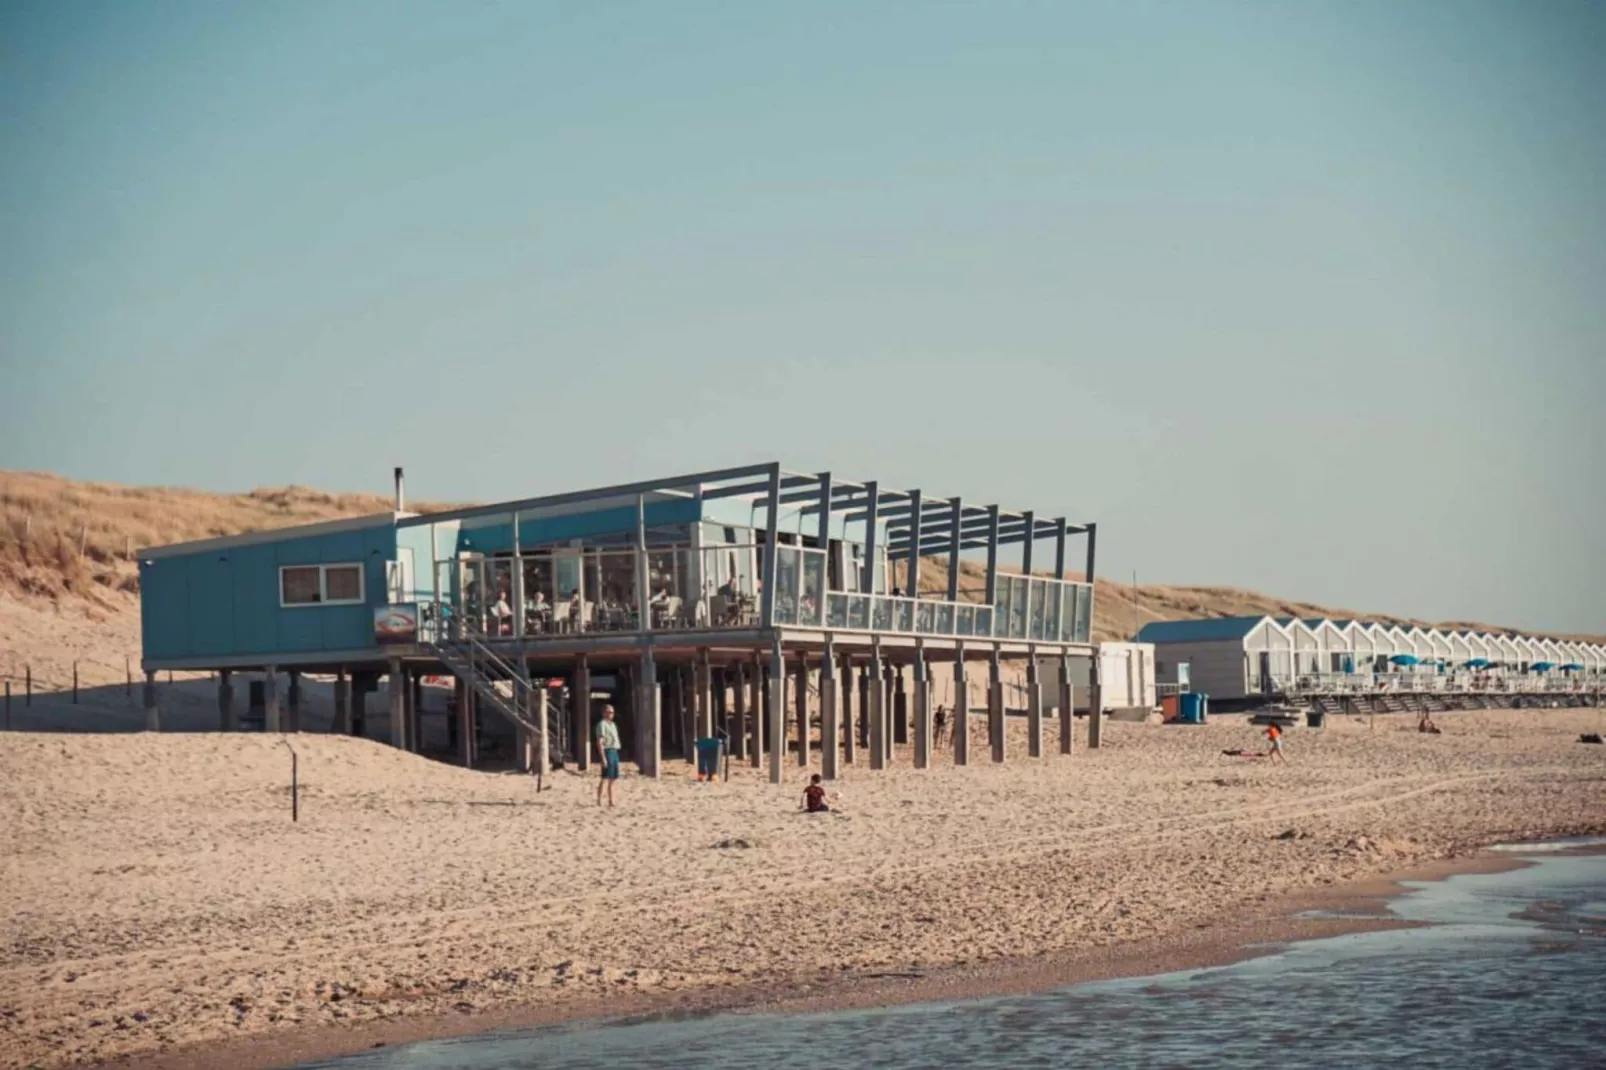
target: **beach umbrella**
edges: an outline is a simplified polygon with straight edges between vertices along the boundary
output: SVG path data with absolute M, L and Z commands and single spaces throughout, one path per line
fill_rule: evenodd
M 1565 672 L 1574 672 L 1583 671 L 1584 667 L 1580 664 L 1576 663 L 1569 663 L 1561 666 L 1561 670 Z
M 1464 667 L 1474 669 L 1491 667 L 1492 663 L 1487 658 L 1472 658 L 1464 663 Z
M 1543 672 L 1548 671 L 1554 668 L 1554 663 L 1548 662 L 1540 662 L 1530 665 L 1530 672 Z
M 1390 657 L 1390 662 L 1395 665 L 1400 666 L 1414 666 L 1420 664 L 1420 659 L 1414 655 L 1404 654 L 1397 654 Z

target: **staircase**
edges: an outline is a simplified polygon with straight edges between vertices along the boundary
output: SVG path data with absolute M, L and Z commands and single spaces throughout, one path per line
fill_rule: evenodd
M 1344 699 L 1336 696 L 1326 695 L 1320 695 L 1315 697 L 1314 701 L 1316 709 L 1327 716 L 1336 717 L 1346 712 Z
M 421 644 L 458 678 L 470 687 L 478 698 L 504 717 L 516 728 L 529 732 L 538 742 L 545 731 L 552 761 L 561 762 L 564 751 L 564 728 L 567 722 L 562 710 L 549 700 L 545 727 L 536 712 L 545 692 L 480 640 L 472 636 Z

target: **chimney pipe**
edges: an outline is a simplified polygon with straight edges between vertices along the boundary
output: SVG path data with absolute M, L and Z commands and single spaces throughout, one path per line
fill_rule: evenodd
M 396 512 L 405 512 L 404 481 L 403 467 L 397 466 L 394 470 L 395 499 L 394 508 Z

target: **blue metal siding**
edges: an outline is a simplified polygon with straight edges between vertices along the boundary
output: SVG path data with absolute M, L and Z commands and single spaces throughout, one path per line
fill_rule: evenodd
M 432 538 L 434 528 L 430 526 L 416 526 L 400 529 L 396 532 L 398 551 L 404 548 L 412 551 L 414 574 L 412 591 L 409 596 L 421 601 L 431 600 L 434 595 L 435 580 L 432 563 L 435 556 Z
M 374 647 L 372 607 L 387 601 L 386 562 L 395 558 L 395 529 L 386 524 L 364 529 L 298 537 L 151 560 L 141 565 L 143 650 L 147 660 L 227 656 L 261 656 L 266 664 L 277 656 Z M 282 565 L 331 564 L 359 563 L 364 570 L 364 605 L 281 608 L 279 570 Z
M 573 539 L 601 535 L 635 532 L 637 525 L 637 510 L 633 505 L 594 512 L 548 517 L 520 518 L 520 542 L 523 547 L 560 543 Z M 512 531 L 509 523 L 470 528 L 465 525 L 459 534 L 457 545 L 459 551 L 473 551 L 485 554 L 510 551 L 512 547 Z M 646 503 L 645 522 L 650 527 L 695 523 L 701 517 L 701 503 L 690 498 Z
M 1261 616 L 1153 622 L 1144 626 L 1137 635 L 1137 641 L 1151 643 L 1194 642 L 1239 639 L 1247 635 L 1265 618 Z

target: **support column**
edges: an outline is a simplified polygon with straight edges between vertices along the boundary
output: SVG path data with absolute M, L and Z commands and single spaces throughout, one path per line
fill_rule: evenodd
M 275 666 L 267 666 L 264 673 L 263 689 L 264 695 L 264 731 L 270 733 L 278 733 L 282 731 L 282 725 L 279 700 L 277 692 L 277 675 Z
M 892 709 L 893 719 L 892 741 L 898 745 L 909 745 L 909 722 L 910 720 L 909 700 L 903 666 L 894 667 Z
M 880 671 L 867 662 L 860 670 L 858 680 L 858 746 L 868 756 L 871 750 L 871 724 L 873 681 Z
M 769 779 L 771 784 L 781 784 L 783 777 L 783 766 L 786 748 L 784 721 L 786 672 L 781 641 L 777 638 L 773 643 L 770 655 L 770 679 L 768 691 L 767 741 L 769 745 Z
M 447 719 L 448 750 L 461 755 L 460 742 L 462 735 L 463 712 L 467 704 L 467 688 L 463 679 L 454 677 L 454 693 L 452 709 Z
M 218 702 L 220 721 L 220 731 L 231 732 L 237 729 L 237 725 L 232 704 L 234 691 L 231 681 L 231 673 L 227 670 L 222 670 L 219 675 Z
M 475 711 L 476 693 L 467 681 L 460 684 L 457 714 L 457 738 L 459 761 L 466 768 L 473 768 L 475 757 Z
M 728 667 L 727 676 L 732 688 L 734 715 L 730 743 L 733 760 L 746 760 L 748 753 L 749 722 L 746 671 L 744 663 L 738 662 Z
M 673 720 L 679 740 L 682 758 L 695 767 L 696 757 L 695 741 L 700 735 L 699 726 L 703 718 L 699 705 L 702 692 L 701 680 L 702 666 L 695 661 L 690 667 L 676 667 L 670 674 L 674 682 L 675 695 Z
M 637 690 L 639 697 L 637 705 L 640 729 L 637 734 L 642 751 L 637 758 L 638 768 L 642 775 L 652 779 L 659 779 L 661 767 L 662 711 L 661 692 L 651 646 L 644 648 L 640 661 Z
M 377 688 L 377 673 L 367 672 L 360 675 L 352 674 L 352 704 L 351 708 L 352 726 L 352 735 L 361 738 L 366 738 L 366 704 L 368 692 Z
M 856 729 L 855 724 L 855 700 L 857 693 L 856 675 L 851 655 L 843 654 L 841 665 L 841 741 L 843 749 L 843 760 L 845 764 L 854 764 L 855 760 Z M 859 715 L 862 720 L 863 712 L 861 708 Z
M 536 690 L 536 723 L 537 733 L 534 758 L 536 765 L 535 771 L 539 781 L 551 769 L 550 696 L 550 689 L 543 686 Z
M 333 729 L 335 733 L 348 735 L 352 734 L 350 681 L 346 669 L 342 666 L 337 672 L 337 678 L 333 685 L 334 717 Z
M 413 674 L 411 670 L 404 668 L 401 674 L 402 702 L 402 727 L 403 749 L 414 753 L 418 752 L 417 731 L 416 697 L 413 685 Z
M 810 764 L 810 730 L 808 697 L 810 673 L 806 658 L 800 655 L 797 667 L 795 706 L 797 758 L 797 766 L 805 768 Z
M 914 741 L 913 761 L 915 769 L 929 769 L 931 762 L 932 736 L 932 725 L 930 695 L 930 681 L 923 649 L 917 645 L 916 658 L 913 669 Z
M 423 671 L 419 669 L 409 670 L 409 735 L 410 749 L 416 753 L 423 753 Z
M 577 660 L 574 677 L 573 698 L 573 708 L 570 712 L 571 720 L 570 738 L 573 742 L 573 755 L 577 771 L 586 772 L 591 766 L 592 751 L 591 740 L 591 678 L 587 656 L 581 655 Z
M 884 662 L 879 681 L 882 696 L 883 742 L 883 762 L 889 766 L 895 758 L 895 743 L 896 739 L 894 722 L 895 704 L 895 677 L 901 674 L 889 660 Z
M 1028 727 L 1028 758 L 1041 758 L 1043 754 L 1042 740 L 1043 726 L 1042 695 L 1037 666 L 1036 650 L 1030 650 L 1029 655 L 1026 684 L 1026 703 Z
M 992 760 L 995 764 L 1004 762 L 1006 755 L 1006 722 L 1005 695 L 1002 677 L 999 651 L 995 645 L 991 653 L 989 675 L 988 708 L 989 736 Z
M 407 750 L 405 695 L 406 690 L 401 661 L 397 658 L 390 658 L 388 669 L 389 705 L 391 740 L 392 745 L 399 749 Z M 274 705 L 273 699 L 269 698 L 270 712 Z
M 823 780 L 835 780 L 838 776 L 841 731 L 838 714 L 838 706 L 840 697 L 835 669 L 835 654 L 831 638 L 827 636 L 824 654 L 822 659 L 819 689 L 821 708 L 821 774 Z
M 708 649 L 704 648 L 699 651 L 694 671 L 696 692 L 696 721 L 694 738 L 712 738 L 715 734 L 715 725 L 713 691 L 713 673 Z M 692 758 L 696 757 L 694 748 Z
M 750 765 L 754 769 L 762 769 L 765 752 L 765 730 L 768 713 L 768 692 L 765 686 L 765 671 L 760 657 L 756 655 L 749 684 L 749 702 L 751 710 L 751 732 L 749 750 Z
M 1060 661 L 1059 706 L 1060 728 L 1060 754 L 1065 755 L 1074 754 L 1074 686 L 1071 681 L 1069 658 L 1062 654 Z
M 1103 717 L 1102 704 L 1102 689 L 1099 677 L 1099 659 L 1096 651 L 1090 659 L 1089 675 L 1090 679 L 1087 747 L 1091 749 L 1100 749 L 1101 743 Z
M 288 674 L 286 732 L 297 733 L 301 732 L 300 716 L 302 691 L 299 671 L 292 669 Z
M 878 643 L 873 649 L 871 659 L 866 674 L 868 684 L 869 700 L 866 716 L 869 724 L 869 741 L 870 769 L 881 770 L 887 766 L 887 740 L 886 693 L 880 649 Z
M 969 707 L 968 684 L 963 646 L 956 649 L 956 659 L 954 665 L 954 684 L 955 706 L 952 716 L 952 726 L 955 766 L 968 765 L 969 751 Z
M 146 679 L 143 688 L 143 703 L 146 714 L 146 730 L 154 732 L 160 731 L 160 715 L 157 692 L 156 675 L 155 671 L 147 671 L 145 675 Z

